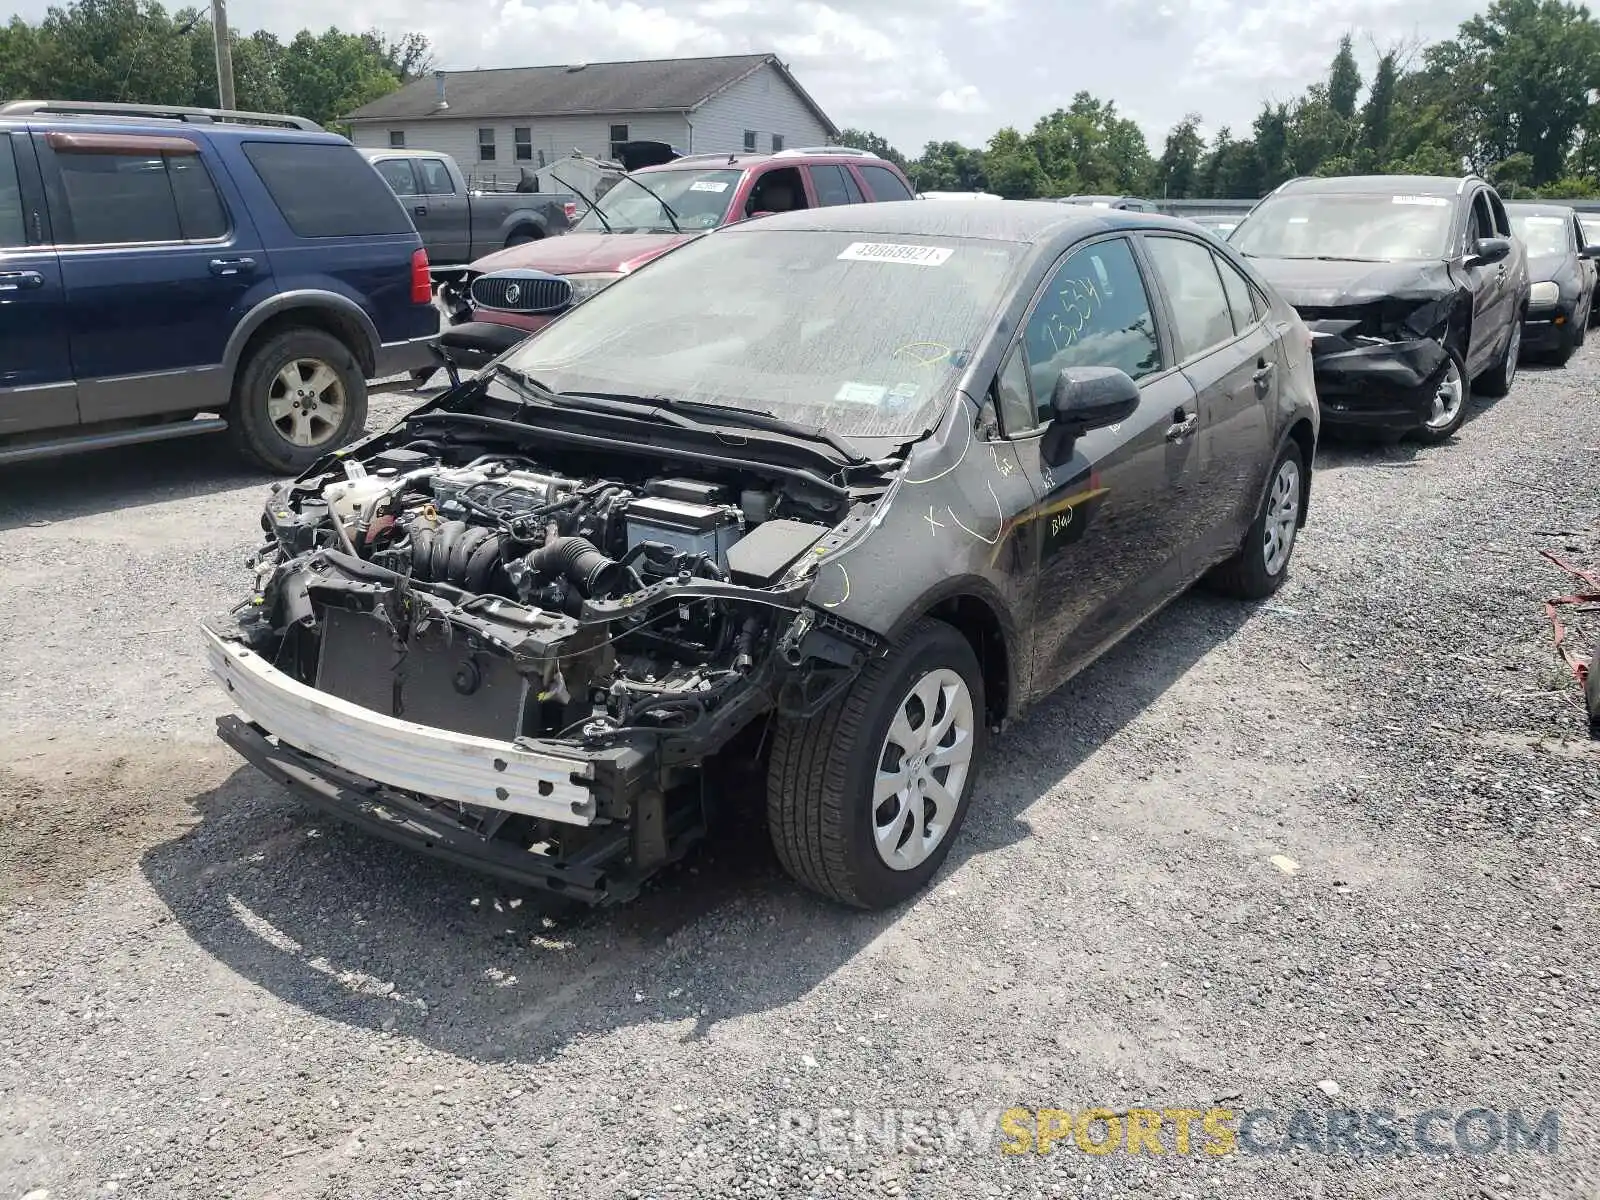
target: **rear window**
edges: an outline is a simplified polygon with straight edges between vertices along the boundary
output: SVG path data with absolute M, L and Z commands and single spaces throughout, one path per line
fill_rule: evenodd
M 877 201 L 883 202 L 887 201 L 908 200 L 913 198 L 909 190 L 893 172 L 883 166 L 857 164 L 857 168 L 862 174 Z
M 216 239 L 227 233 L 228 223 L 222 203 L 201 159 L 193 155 L 56 152 L 71 230 L 70 244 L 88 245 L 154 243 Z
M 351 147 L 337 143 L 245 142 L 243 150 L 291 229 L 297 236 L 311 238 L 410 233 L 413 229 L 410 219 L 379 173 Z

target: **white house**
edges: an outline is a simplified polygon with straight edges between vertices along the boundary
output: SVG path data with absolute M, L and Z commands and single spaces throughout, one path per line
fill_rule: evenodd
M 747 55 L 442 72 L 416 81 L 347 115 L 357 147 L 425 149 L 450 153 L 477 184 L 515 182 L 524 167 L 536 169 L 575 152 L 612 159 L 617 143 L 645 140 L 666 142 L 684 153 L 755 152 L 829 144 L 840 131 L 774 54 Z

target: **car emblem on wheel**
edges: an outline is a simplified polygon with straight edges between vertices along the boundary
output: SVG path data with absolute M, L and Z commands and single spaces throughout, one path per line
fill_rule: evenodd
M 520 285 L 514 283 L 507 286 L 505 295 L 507 304 L 516 304 L 520 299 L 521 292 Z

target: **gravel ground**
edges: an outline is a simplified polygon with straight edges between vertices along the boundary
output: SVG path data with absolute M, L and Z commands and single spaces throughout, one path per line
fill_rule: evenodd
M 1600 757 L 1552 652 L 1541 600 L 1571 583 L 1537 555 L 1546 546 L 1594 559 L 1600 348 L 1556 372 L 1526 372 L 1509 400 L 1479 402 L 1457 442 L 1441 448 L 1326 448 L 1291 583 L 1255 609 L 1191 595 L 1160 616 L 1003 738 L 956 850 L 933 891 L 898 913 L 863 916 L 826 907 L 784 881 L 755 822 L 728 831 L 630 907 L 598 914 L 566 911 L 318 819 L 220 748 L 210 726 L 225 703 L 204 676 L 194 622 L 238 597 L 265 483 L 198 442 L 9 470 L 0 493 L 0 953 L 0 1196 L 565 1197 L 797 1196 L 1600 1197 L 1596 826 Z M 1481 1156 L 1207 1153 L 1137 1154 L 1001 1154 L 991 1112 L 1009 1107 L 1208 1108 L 1291 1111 L 1560 1110 L 1557 1152 Z M 859 1139 L 806 1139 L 813 1123 L 851 1130 Z

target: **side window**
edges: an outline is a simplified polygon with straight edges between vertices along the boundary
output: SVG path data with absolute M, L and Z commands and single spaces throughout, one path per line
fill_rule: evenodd
M 1050 400 L 1058 374 L 1069 366 L 1108 366 L 1120 368 L 1136 380 L 1162 369 L 1163 364 L 1148 297 L 1136 262 L 1125 238 L 1097 242 L 1074 252 L 1053 272 L 1029 319 L 1023 335 L 1037 420 L 1048 420 Z
M 753 153 L 756 149 L 756 145 L 757 135 L 756 131 L 746 129 L 743 132 L 743 148 L 746 153 Z
M 225 236 L 229 230 L 229 220 L 221 198 L 203 161 L 197 156 L 171 156 L 166 159 L 167 170 L 178 212 L 180 229 L 187 240 L 214 240 Z
M 819 207 L 846 205 L 854 202 L 847 187 L 847 176 L 844 170 L 837 165 L 814 165 L 809 168 L 817 195 Z
M 243 143 L 244 152 L 291 230 L 301 238 L 414 233 L 409 214 L 367 161 L 346 143 L 273 141 Z
M 771 136 L 772 147 L 771 145 L 772 152 L 776 153 L 782 151 L 785 145 L 785 140 L 784 135 L 774 133 Z
M 444 161 L 430 158 L 416 160 L 421 172 L 424 193 L 431 195 L 449 195 L 455 193 L 455 186 L 448 167 Z
M 799 168 L 787 167 L 768 170 L 760 176 L 752 188 L 746 206 L 747 215 L 763 212 L 776 213 L 808 208 L 808 204 Z
M 622 154 L 622 148 L 629 140 L 629 126 L 625 124 L 613 124 L 609 126 L 610 156 L 614 159 L 620 159 Z
M 1489 206 L 1486 192 L 1480 190 L 1474 197 L 1472 211 L 1472 218 L 1469 229 L 1469 244 L 1476 240 L 1495 236 L 1493 217 Z
M 26 227 L 26 216 L 21 196 L 19 176 L 14 154 L 12 139 L 8 136 L 0 135 L 0 247 L 20 247 L 27 244 Z
M 839 169 L 849 196 L 849 203 L 857 204 L 866 202 L 863 190 L 850 169 L 841 165 Z
M 185 238 L 178 199 L 168 171 L 168 159 L 162 154 L 82 153 L 58 151 L 57 157 L 72 233 L 69 244 L 88 245 L 178 242 Z M 216 210 L 221 208 L 202 165 L 195 160 L 186 192 L 198 230 L 194 237 L 218 236 L 214 219 L 207 223 L 203 210 L 207 190 Z
M 480 161 L 488 162 L 495 161 L 496 153 L 495 130 L 491 128 L 479 128 L 478 133 L 478 156 Z
M 1510 237 L 1512 233 L 1508 214 L 1500 197 L 1494 191 L 1485 191 L 1485 195 L 1490 206 L 1492 223 L 1495 231 L 1495 236 L 1502 237 Z
M 398 196 L 413 196 L 419 194 L 414 170 L 409 159 L 386 159 L 376 163 L 379 173 Z
M 1174 338 L 1181 363 L 1235 337 L 1230 305 L 1219 276 L 1215 257 L 1207 247 L 1181 238 L 1147 236 L 1145 240 L 1160 280 L 1169 298 L 1174 320 Z
M 991 398 L 1006 434 L 1014 434 L 1031 429 L 1038 423 L 1032 398 L 1029 391 L 1029 377 L 1027 363 L 1020 349 L 1013 347 L 996 376 Z
M 884 167 L 875 165 L 857 164 L 876 201 L 887 201 L 908 200 L 913 198 L 911 193 L 893 172 Z
M 1262 306 L 1258 302 L 1248 281 L 1239 273 L 1235 267 L 1220 256 L 1214 256 L 1232 316 L 1235 333 L 1242 333 L 1260 319 L 1263 314 Z
M 1580 254 L 1587 246 L 1586 236 L 1580 219 L 1574 215 L 1572 222 L 1572 235 L 1578 250 Z M 3 171 L 3 166 L 0 166 L 0 171 Z
M 406 135 L 404 130 L 391 130 L 388 135 L 390 148 L 399 149 L 405 148 L 406 142 Z
M 514 156 L 517 161 L 533 161 L 533 150 L 531 134 L 531 127 L 515 127 L 513 131 L 514 135 Z

